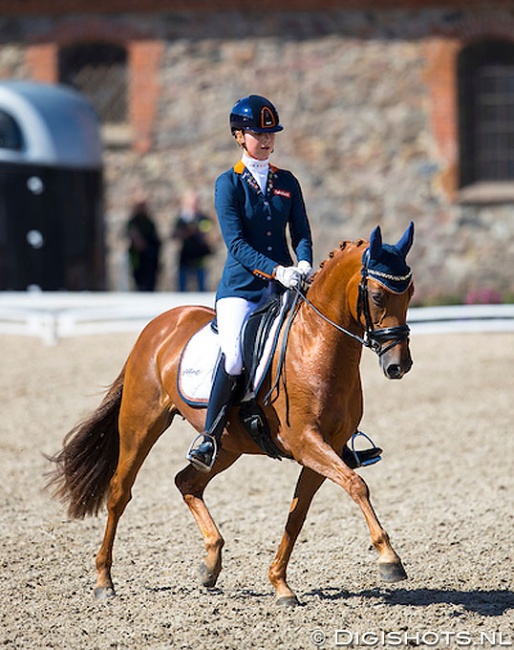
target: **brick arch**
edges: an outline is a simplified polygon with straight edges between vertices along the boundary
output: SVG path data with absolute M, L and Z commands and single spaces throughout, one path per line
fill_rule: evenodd
M 427 62 L 425 75 L 430 101 L 430 118 L 438 155 L 441 162 L 441 169 L 438 179 L 439 186 L 450 199 L 454 199 L 458 190 L 458 131 L 457 58 L 463 48 L 479 41 L 489 39 L 514 41 L 514 20 L 505 20 L 505 16 L 487 15 L 473 17 L 465 21 L 449 34 L 430 36 L 425 44 L 425 55 Z
M 133 147 L 143 154 L 152 147 L 152 135 L 159 94 L 159 67 L 164 47 L 162 42 L 145 31 L 118 22 L 108 17 L 104 18 L 92 17 L 87 19 L 75 20 L 63 19 L 47 32 L 41 35 L 26 48 L 26 63 L 30 75 L 34 80 L 49 83 L 58 83 L 58 52 L 60 47 L 82 42 L 100 40 L 124 46 L 127 51 L 129 74 L 129 118 L 133 133 Z

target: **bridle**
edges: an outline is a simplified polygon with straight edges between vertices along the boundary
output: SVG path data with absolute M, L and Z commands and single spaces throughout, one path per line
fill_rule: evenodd
M 380 357 L 388 351 L 403 341 L 409 339 L 410 329 L 407 324 L 375 329 L 371 317 L 369 303 L 368 278 L 370 274 L 368 269 L 365 265 L 362 270 L 362 278 L 359 284 L 359 289 L 357 307 L 357 313 L 359 317 L 363 313 L 365 321 L 365 332 L 363 341 L 363 345 L 370 348 Z M 389 345 L 383 347 L 386 341 L 390 341 Z
M 289 315 L 285 324 L 283 341 L 281 346 L 278 360 L 275 380 L 264 400 L 265 405 L 270 403 L 272 394 L 278 387 L 280 377 L 282 372 L 289 335 L 292 324 L 297 312 L 298 302 L 303 301 L 326 322 L 340 332 L 359 342 L 363 346 L 372 349 L 380 358 L 388 351 L 403 341 L 409 338 L 410 328 L 406 324 L 392 327 L 375 329 L 371 317 L 369 305 L 368 276 L 372 277 L 376 273 L 370 271 L 365 263 L 361 270 L 362 279 L 359 285 L 357 312 L 359 317 L 363 313 L 365 321 L 365 330 L 363 338 L 338 324 L 320 311 L 307 297 L 305 289 L 305 282 L 299 287 L 290 288 L 290 302 Z M 388 280 L 410 280 L 411 272 L 407 277 L 389 276 Z M 390 341 L 389 345 L 383 347 L 386 341 Z
M 363 346 L 372 349 L 380 358 L 388 351 L 403 341 L 409 338 L 410 329 L 407 324 L 384 328 L 375 328 L 372 321 L 369 304 L 368 277 L 375 274 L 369 270 L 367 264 L 364 264 L 361 271 L 362 278 L 359 284 L 357 311 L 358 316 L 363 315 L 365 322 L 365 329 L 363 338 L 335 322 L 323 313 L 310 301 L 302 288 L 295 287 L 296 297 L 295 304 L 299 299 L 304 302 L 326 322 L 339 331 L 359 342 Z M 405 280 L 410 278 L 411 272 L 408 277 L 388 276 L 388 280 Z M 388 340 L 390 345 L 383 346 Z

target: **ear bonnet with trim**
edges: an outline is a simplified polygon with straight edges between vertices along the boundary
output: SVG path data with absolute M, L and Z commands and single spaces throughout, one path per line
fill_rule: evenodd
M 412 221 L 396 245 L 383 244 L 380 226 L 376 227 L 371 234 L 369 246 L 364 252 L 362 258 L 363 268 L 361 272 L 364 277 L 369 277 L 377 281 L 390 291 L 397 294 L 405 292 L 412 282 L 412 271 L 406 262 L 406 257 L 412 245 L 414 236 L 414 225 Z

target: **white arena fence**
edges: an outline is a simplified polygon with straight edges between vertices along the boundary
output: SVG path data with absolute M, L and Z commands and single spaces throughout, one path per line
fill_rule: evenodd
M 128 292 L 92 293 L 42 292 L 38 293 L 0 292 L 0 334 L 39 337 L 46 345 L 54 345 L 66 337 L 122 332 L 139 332 L 154 317 L 167 310 L 180 305 L 202 305 L 212 307 L 214 303 L 214 293 L 132 293 Z M 514 331 L 514 304 L 496 305 L 469 305 L 411 308 L 408 314 L 408 322 L 414 334 L 457 332 L 499 332 Z

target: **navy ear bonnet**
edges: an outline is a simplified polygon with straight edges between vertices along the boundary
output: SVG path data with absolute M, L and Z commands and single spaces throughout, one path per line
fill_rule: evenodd
M 363 267 L 361 273 L 364 278 L 371 277 L 393 293 L 400 294 L 406 291 L 412 282 L 412 272 L 406 261 L 406 257 L 412 245 L 414 236 L 414 225 L 412 221 L 396 245 L 383 244 L 380 226 L 376 227 L 371 234 L 369 246 L 364 252 L 362 258 Z

